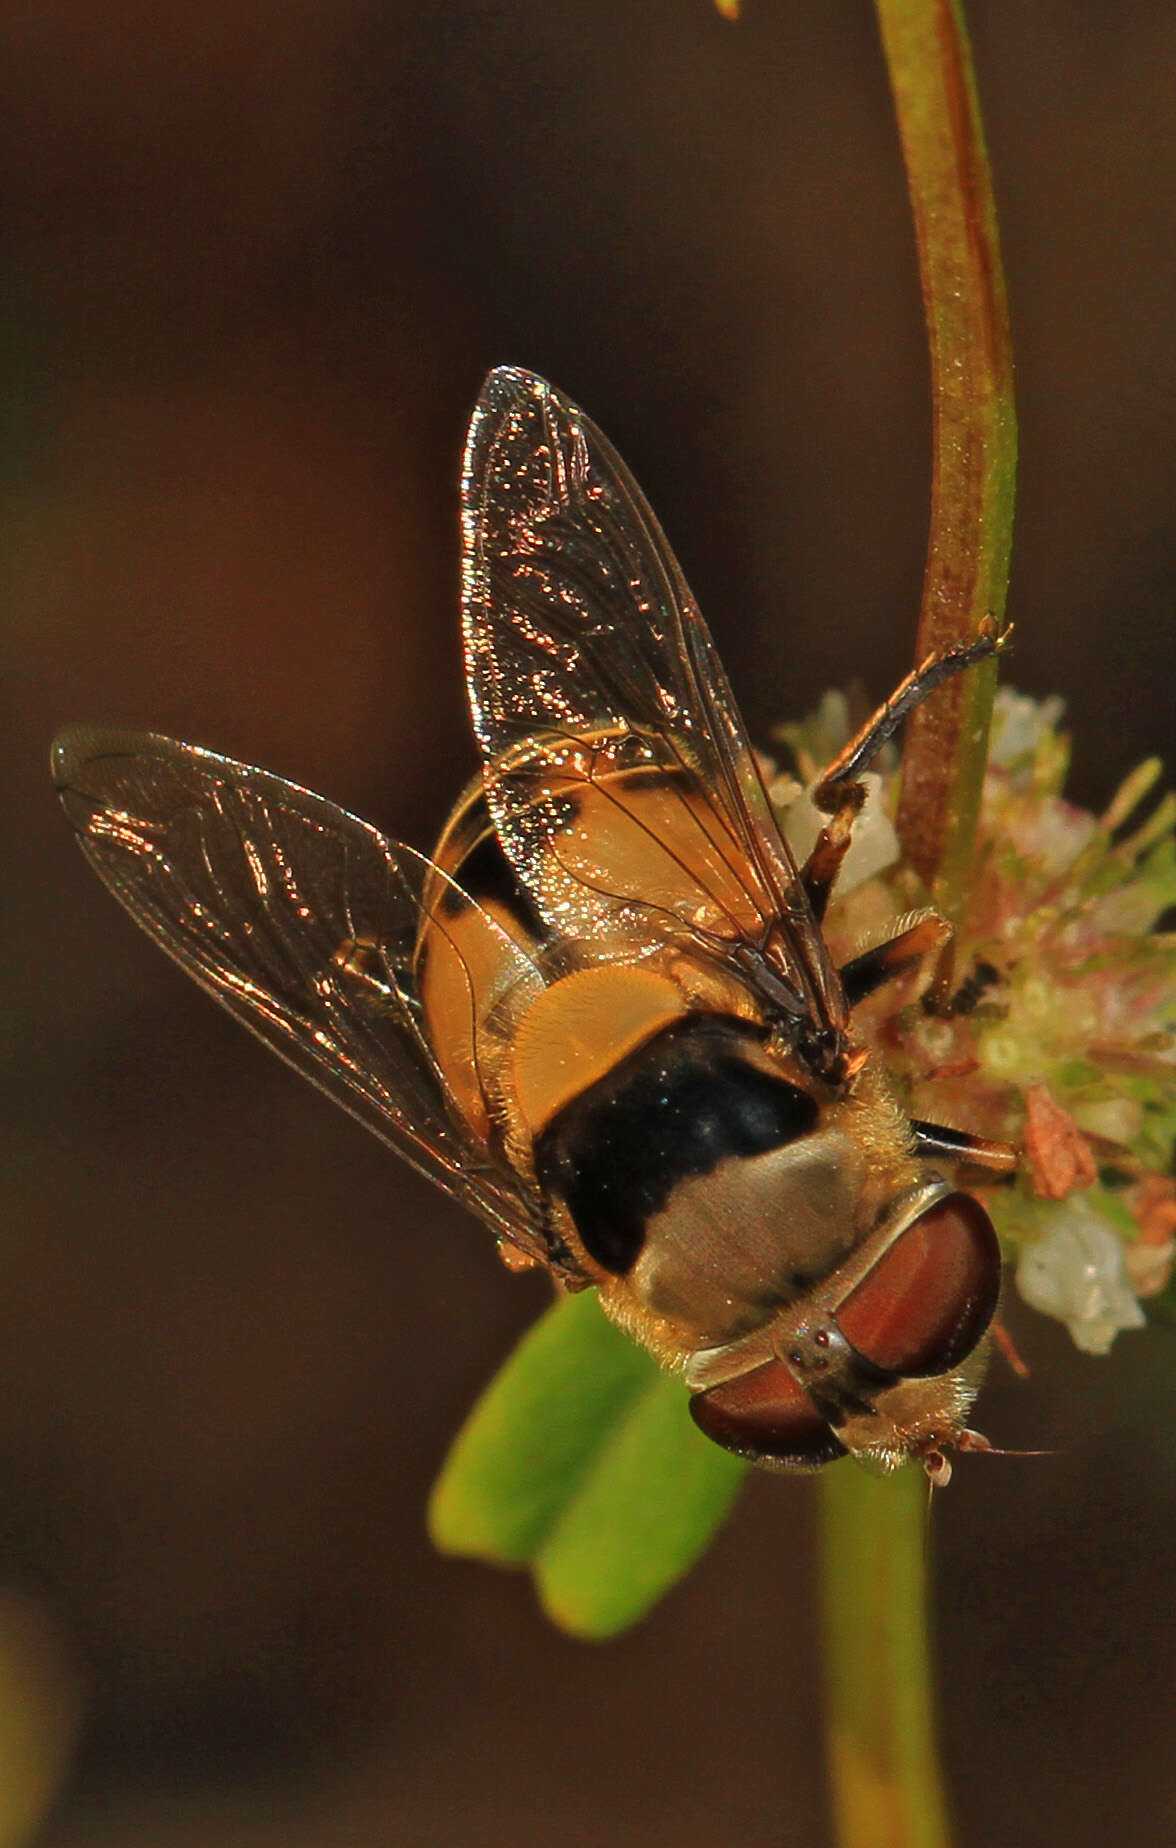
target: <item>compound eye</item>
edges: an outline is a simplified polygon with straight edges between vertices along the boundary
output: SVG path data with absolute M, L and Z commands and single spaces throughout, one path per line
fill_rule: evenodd
M 753 1461 L 771 1461 L 794 1469 L 814 1469 L 847 1453 L 786 1366 L 775 1359 L 754 1370 L 694 1396 L 690 1403 L 691 1415 L 701 1431 L 719 1445 Z
M 880 1368 L 904 1377 L 927 1377 L 949 1372 L 972 1352 L 995 1314 L 1000 1285 L 1001 1261 L 996 1233 L 984 1208 L 970 1196 L 959 1191 L 942 1198 L 910 1225 L 884 1254 L 836 1312 L 842 1334 L 862 1358 Z

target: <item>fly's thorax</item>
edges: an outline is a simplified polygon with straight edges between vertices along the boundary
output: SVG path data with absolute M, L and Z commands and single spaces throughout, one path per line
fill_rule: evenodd
M 560 1230 L 600 1289 L 604 1309 L 670 1365 L 703 1346 L 730 1341 L 761 1325 L 783 1304 L 795 1301 L 838 1264 L 864 1234 L 865 1159 L 857 1137 L 840 1121 L 845 1101 L 810 1080 L 761 1024 L 731 1016 L 688 1010 L 669 979 L 653 970 L 629 970 L 632 1010 L 625 1040 L 601 1032 L 598 1060 L 580 1063 L 581 1085 L 567 1084 L 554 1111 L 535 1125 L 534 1166 Z M 643 998 L 649 1001 L 646 1033 L 639 1037 L 636 1018 Z M 666 1012 L 655 1018 L 659 998 Z
M 877 1058 L 867 1059 L 831 1108 L 831 1118 L 854 1148 L 862 1186 L 858 1219 L 863 1228 L 874 1228 L 890 1215 L 896 1204 L 924 1181 L 926 1170 L 914 1152 L 910 1120 L 898 1101 Z
M 736 1152 L 706 1172 L 685 1176 L 646 1223 L 642 1251 L 624 1279 L 625 1288 L 654 1321 L 679 1329 L 694 1345 L 732 1339 L 760 1326 L 781 1304 L 794 1300 L 851 1248 L 858 1234 L 859 1173 L 853 1144 L 835 1127 L 814 1128 L 771 1149 Z

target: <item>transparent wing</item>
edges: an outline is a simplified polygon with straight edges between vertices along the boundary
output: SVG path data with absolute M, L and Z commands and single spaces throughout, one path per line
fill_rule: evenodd
M 577 407 L 531 373 L 501 368 L 488 377 L 470 427 L 463 480 L 464 626 L 470 699 L 485 766 L 486 793 L 504 849 L 550 925 L 576 934 L 661 929 L 766 944 L 801 1013 L 838 1025 L 844 1016 L 836 977 L 772 812 L 735 703 L 705 624 L 644 496 L 609 443 Z
M 464 1126 L 431 1051 L 413 979 L 414 951 L 428 883 L 435 897 L 450 883 L 429 861 L 325 800 L 281 778 L 202 749 L 161 737 L 82 727 L 65 731 L 53 746 L 53 777 L 82 848 L 105 883 L 166 952 L 258 1037 L 370 1127 L 422 1173 L 470 1206 L 503 1238 L 548 1261 L 540 1207 L 504 1163 L 498 1164 Z M 519 981 L 539 982 L 538 974 L 501 931 L 503 953 L 516 958 Z

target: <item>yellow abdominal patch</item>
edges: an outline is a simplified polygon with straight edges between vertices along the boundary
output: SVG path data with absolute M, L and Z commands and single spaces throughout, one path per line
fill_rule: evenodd
M 520 1025 L 513 1051 L 516 1102 L 534 1138 L 563 1107 L 657 1033 L 688 1013 L 679 988 L 664 976 L 647 969 L 618 963 L 580 970 L 553 984 L 537 998 Z

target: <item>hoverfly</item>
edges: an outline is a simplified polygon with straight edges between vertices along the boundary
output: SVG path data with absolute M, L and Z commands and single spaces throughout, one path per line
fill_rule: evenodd
M 1001 647 L 995 634 L 922 665 L 841 754 L 812 792 L 828 822 L 803 867 L 785 845 L 710 635 L 648 505 L 610 444 L 577 407 L 534 374 L 499 368 L 487 379 L 469 427 L 462 482 L 465 673 L 483 772 L 460 798 L 431 860 L 294 783 L 203 749 L 152 735 L 78 726 L 57 738 L 52 767 L 67 814 L 99 876 L 164 949 L 245 1025 L 488 1224 L 511 1267 L 544 1266 L 564 1288 L 596 1286 L 605 1313 L 687 1382 L 695 1422 L 715 1442 L 768 1467 L 811 1470 L 848 1452 L 886 1468 L 912 1457 L 944 1480 L 946 1447 L 987 1447 L 965 1424 L 980 1381 L 1001 1279 L 998 1242 L 983 1206 L 947 1178 L 961 1162 L 1008 1172 L 1013 1150 L 905 1116 L 875 1059 L 853 1041 L 851 1010 L 868 993 L 945 943 L 949 927 L 932 911 L 907 920 L 891 940 L 835 968 L 820 925 L 862 798 L 861 771 L 910 708 L 944 678 Z

